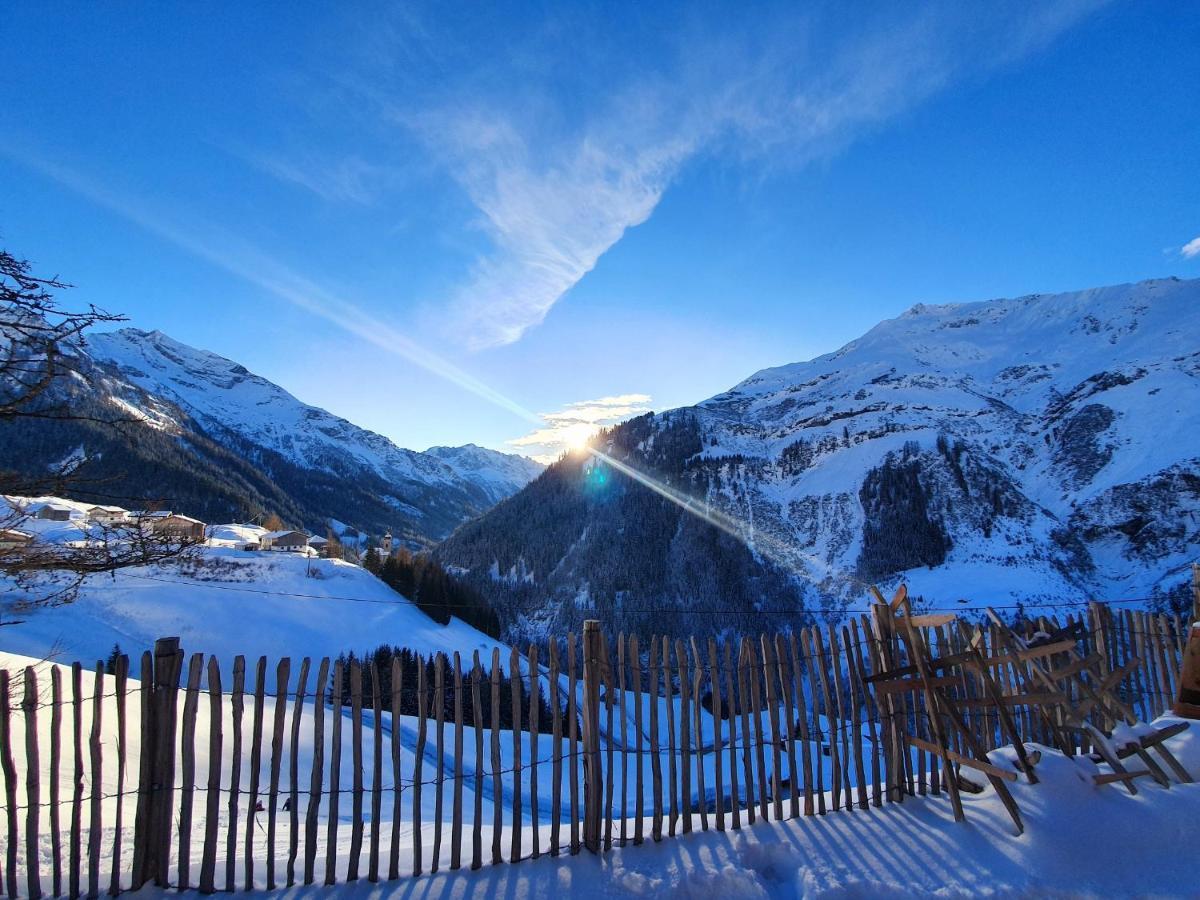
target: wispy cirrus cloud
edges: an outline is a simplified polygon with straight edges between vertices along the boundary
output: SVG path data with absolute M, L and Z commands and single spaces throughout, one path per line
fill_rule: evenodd
M 1187 243 L 1179 250 L 1183 257 L 1188 259 L 1200 257 L 1200 235 Z
M 523 436 L 506 442 L 513 449 L 544 463 L 554 462 L 565 452 L 581 447 L 604 426 L 616 424 L 627 419 L 650 411 L 651 396 L 644 394 L 632 393 L 570 403 L 559 411 L 539 414 L 545 424 Z
M 237 151 L 240 156 L 262 171 L 281 181 L 304 188 L 326 201 L 370 205 L 377 201 L 382 188 L 394 182 L 396 173 L 389 167 L 369 162 L 356 155 L 330 160 L 311 158 L 289 158 L 283 155 L 243 151 Z

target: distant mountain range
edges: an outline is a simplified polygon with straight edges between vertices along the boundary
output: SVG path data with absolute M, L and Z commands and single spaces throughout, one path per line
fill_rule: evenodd
M 544 469 L 534 460 L 472 446 L 411 451 L 322 409 L 301 402 L 279 386 L 218 355 L 188 346 L 161 333 L 128 329 L 93 335 L 75 349 L 78 375 L 59 382 L 54 391 L 81 415 L 123 422 L 117 430 L 95 422 L 24 419 L 0 426 L 0 467 L 44 475 L 49 465 L 79 463 L 75 484 L 100 502 L 127 503 L 142 497 L 162 497 L 180 510 L 216 521 L 242 520 L 263 512 L 276 512 L 290 524 L 320 531 L 332 519 L 377 534 L 389 529 L 412 546 L 427 546 L 524 486 Z
M 539 479 L 452 535 L 435 552 L 490 595 L 512 636 L 560 632 L 591 616 L 628 630 L 763 630 L 772 622 L 757 610 L 789 610 L 833 617 L 867 599 L 867 585 L 905 582 L 928 603 L 953 607 L 957 601 L 1042 604 L 1063 600 L 1184 597 L 1189 564 L 1200 551 L 1200 281 L 1166 279 L 1060 294 L 938 306 L 918 305 L 825 357 L 759 372 L 706 403 L 630 420 L 598 438 L 595 447 L 609 458 L 580 455 L 555 464 Z M 626 465 L 693 499 L 690 512 L 620 471 Z M 708 524 L 696 511 L 717 512 L 723 525 Z

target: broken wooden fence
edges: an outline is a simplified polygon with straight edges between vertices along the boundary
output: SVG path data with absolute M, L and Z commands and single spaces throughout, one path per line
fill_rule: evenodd
M 3 770 L 5 890 L 9 896 L 95 896 L 156 884 L 209 892 L 284 885 L 390 880 L 433 872 L 660 840 L 699 829 L 740 829 L 757 821 L 864 810 L 947 788 L 946 762 L 917 684 L 873 688 L 877 674 L 909 662 L 895 632 L 863 615 L 837 624 L 725 641 L 604 635 L 597 624 L 545 647 L 464 657 L 457 653 L 381 668 L 351 661 L 234 660 L 229 670 L 166 639 L 141 657 L 137 681 L 122 657 L 113 669 L 47 666 L 0 672 L 0 766 Z M 1114 691 L 1147 722 L 1170 707 L 1186 632 L 1177 618 L 1092 604 L 1083 617 L 1025 623 L 1026 634 L 1073 626 L 1083 655 L 1100 654 Z M 954 686 L 975 744 L 988 750 L 1007 742 L 1002 719 L 974 680 L 962 676 Z M 1023 739 L 1059 746 L 1064 735 L 1028 705 L 1012 702 L 1008 711 Z M 966 632 L 932 619 L 920 628 L 923 641 L 943 655 L 966 653 Z M 994 675 L 1010 696 L 1026 678 L 1017 660 Z M 987 654 L 999 647 L 1001 632 L 992 622 L 982 637 Z M 1088 751 L 1088 733 L 1071 731 L 1072 750 Z

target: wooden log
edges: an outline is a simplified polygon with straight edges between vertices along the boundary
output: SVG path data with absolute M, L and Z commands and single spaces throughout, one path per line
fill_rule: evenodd
M 363 814 L 364 806 L 362 688 L 362 667 L 359 659 L 351 658 L 350 663 L 351 727 L 352 779 L 351 841 L 349 851 L 346 882 L 358 881 L 361 853 L 364 836 Z
M 662 666 L 665 706 L 667 721 L 668 749 L 668 787 L 669 803 L 668 836 L 675 836 L 680 815 L 679 796 L 679 778 L 676 749 L 676 717 L 674 699 L 674 689 L 670 665 L 671 644 L 669 638 L 664 637 L 662 641 Z
M 866 810 L 869 806 L 866 781 L 866 771 L 863 756 L 863 740 L 862 721 L 865 710 L 864 690 L 861 681 L 862 674 L 858 668 L 855 653 L 856 648 L 849 627 L 845 625 L 841 629 L 847 675 L 847 699 L 852 725 L 853 756 L 858 805 L 860 810 Z
M 4 772 L 5 810 L 7 826 L 7 836 L 5 856 L 5 883 L 8 897 L 14 900 L 18 897 L 18 884 L 17 871 L 19 840 L 19 829 L 17 803 L 17 787 L 18 777 L 12 751 L 11 708 L 11 695 L 10 676 L 8 670 L 0 670 L 0 768 Z M 72 874 L 77 871 L 73 865 Z
M 493 865 L 498 865 L 502 860 L 502 831 L 503 797 L 501 773 L 500 716 L 500 650 L 494 647 L 491 661 L 490 684 L 491 717 L 490 752 L 492 776 L 492 805 L 493 809 L 492 860 Z
M 578 793 L 579 779 L 578 769 L 580 756 L 577 707 L 578 687 L 576 671 L 576 641 L 574 633 L 569 633 L 567 640 L 568 681 L 569 687 L 567 708 L 568 712 L 568 729 L 570 752 L 570 854 L 577 854 L 580 848 L 579 815 L 580 805 Z
M 1136 778 L 1141 777 L 1148 776 L 1152 774 L 1149 770 L 1138 770 L 1113 773 L 1105 773 L 1093 775 L 1094 784 L 1098 786 L 1119 782 L 1127 784 Z
M 561 695 L 559 674 L 558 640 L 552 637 L 548 646 L 548 670 L 549 700 L 551 707 L 552 738 L 551 817 L 550 853 L 558 855 L 561 848 L 561 813 L 562 791 L 562 742 L 563 734 L 561 712 Z
M 658 663 L 659 642 L 653 636 L 650 641 L 647 668 L 649 679 L 648 701 L 649 709 L 649 748 L 651 769 L 652 791 L 651 803 L 652 809 L 651 837 L 656 842 L 662 840 L 663 803 L 663 791 L 659 734 L 659 702 L 660 667 Z
M 399 860 L 402 814 L 402 753 L 401 740 L 403 700 L 403 666 L 399 655 L 394 655 L 391 664 L 390 725 L 390 747 L 392 782 L 392 812 L 389 853 L 388 879 L 394 881 L 400 878 Z M 483 758 L 481 752 L 477 757 L 477 762 Z
M 205 815 L 205 822 L 199 890 L 203 893 L 210 894 L 216 891 L 215 873 L 219 826 L 223 739 L 222 689 L 219 662 L 215 656 L 210 656 L 208 668 L 209 711 L 209 729 L 208 768 Z
M 262 745 L 262 729 L 264 714 L 264 703 L 266 668 L 266 656 L 260 656 L 256 664 L 250 762 L 250 773 L 244 843 L 244 890 L 249 891 L 254 889 L 254 833 L 259 797 Z
M 411 811 L 413 859 L 413 876 L 420 876 L 423 871 L 423 846 L 421 798 L 424 760 L 427 737 L 426 680 L 426 660 L 418 656 L 417 661 L 417 714 L 418 724 L 417 737 L 414 752 L 414 765 L 412 802 Z
M 472 837 L 472 855 L 471 870 L 479 870 L 482 865 L 482 844 L 484 769 L 484 733 L 481 685 L 483 676 L 479 651 L 475 649 L 473 653 L 473 661 L 471 677 L 472 705 L 475 754 L 475 774 L 473 790 L 474 806 Z
M 679 740 L 681 758 L 680 765 L 680 783 L 682 830 L 684 834 L 690 833 L 692 829 L 693 807 L 692 800 L 691 777 L 692 758 L 691 747 L 690 682 L 687 652 L 683 641 L 677 639 L 675 643 L 677 671 L 680 683 L 680 717 Z
M 750 711 L 748 677 L 749 663 L 746 639 L 742 638 L 739 644 L 737 668 L 738 696 L 741 713 L 741 727 L 742 763 L 744 774 L 746 816 L 749 824 L 753 824 L 756 819 L 755 787 L 750 719 Z
M 127 738 L 127 690 L 129 659 L 127 655 L 122 654 L 116 659 L 114 672 L 117 727 L 116 743 L 117 751 L 117 778 L 115 803 L 113 840 L 110 858 L 112 860 L 109 892 L 110 896 L 117 896 L 121 891 L 121 863 L 123 843 L 123 816 L 126 772 Z
M 692 685 L 691 694 L 696 753 L 695 757 L 697 796 L 702 830 L 707 831 L 709 827 L 706 777 L 704 763 L 704 739 L 702 727 L 702 695 L 703 661 L 694 635 L 689 641 L 692 654 Z
M 717 831 L 724 831 L 726 827 L 725 816 L 724 762 L 723 711 L 719 662 L 715 640 L 711 636 L 708 640 L 709 679 L 714 735 L 713 748 L 715 787 L 715 826 Z M 639 795 L 641 785 L 639 780 Z M 640 736 L 640 726 L 638 730 Z
M 239 655 L 234 658 L 231 692 L 231 717 L 232 733 L 230 787 L 227 799 L 227 820 L 225 859 L 225 892 L 233 892 L 236 888 L 236 850 L 237 846 L 242 747 L 242 727 L 244 712 L 245 668 L 245 656 Z
M 464 761 L 464 730 L 463 677 L 461 655 L 456 650 L 453 657 L 454 715 L 454 780 L 453 789 L 450 869 L 455 870 L 461 868 L 461 851 L 463 819 Z
M 374 660 L 371 667 L 372 739 L 371 827 L 369 835 L 368 880 L 373 883 L 378 883 L 380 876 L 381 830 L 383 789 L 383 683 L 382 672 L 378 660 Z
M 199 696 L 199 690 L 204 661 L 202 653 L 193 653 L 190 659 L 181 727 L 181 789 L 179 813 L 179 824 L 178 887 L 183 890 L 190 888 L 191 845 L 193 812 L 195 791 L 195 735 Z
M 69 839 L 70 843 L 69 862 L 69 889 L 72 900 L 81 896 L 80 886 L 82 861 L 81 854 L 81 839 L 84 769 L 82 745 L 82 672 L 80 664 L 76 662 L 71 667 L 72 685 L 72 711 L 74 760 L 73 781 L 73 796 Z M 14 830 L 12 843 L 15 851 L 17 844 L 17 836 Z
M 803 815 L 811 816 L 815 813 L 813 793 L 813 764 L 808 724 L 808 713 L 797 638 L 794 631 L 789 637 L 789 653 L 792 672 L 791 679 L 801 747 L 801 759 L 802 769 L 800 777 L 803 782 Z M 816 761 L 820 766 L 820 758 Z
M 329 675 L 330 661 L 327 657 L 321 659 L 313 696 L 313 755 L 310 774 L 308 801 L 305 816 L 305 841 L 303 871 L 303 881 L 305 885 L 313 885 L 315 878 L 315 862 L 317 853 L 319 813 L 324 784 L 324 730 L 325 706 L 328 701 L 327 680 Z
M 776 822 L 783 818 L 783 807 L 782 770 L 783 764 L 782 751 L 785 741 L 780 722 L 779 697 L 777 682 L 780 678 L 778 671 L 778 662 L 774 653 L 774 643 L 764 632 L 760 637 L 760 650 L 763 663 L 763 677 L 769 724 L 771 729 L 772 761 L 771 781 L 772 817 Z M 766 814 L 764 807 L 764 819 Z
M 644 744 L 641 663 L 639 643 L 636 634 L 629 637 L 629 656 L 632 667 L 632 687 L 634 695 L 635 738 L 636 742 L 635 763 L 635 804 L 634 845 L 641 845 L 644 841 L 644 781 L 643 748 Z
M 165 887 L 169 884 L 171 836 L 174 823 L 173 808 L 177 738 L 177 717 L 180 675 L 182 670 L 184 654 L 176 637 L 156 640 L 154 660 L 154 691 L 155 703 L 151 741 L 154 755 L 149 783 L 152 793 L 147 835 L 148 845 L 147 853 L 148 877 L 152 877 L 157 887 Z
M 26 847 L 25 863 L 28 897 L 32 900 L 40 900 L 42 894 L 39 851 L 40 827 L 40 762 L 37 720 L 38 696 L 36 672 L 34 666 L 27 666 L 24 675 L 22 706 L 25 736 L 25 750 L 26 820 L 25 825 Z M 7 758 L 10 754 L 11 731 L 6 721 L 0 725 L 3 751 Z M 15 788 L 5 796 L 10 814 L 15 814 Z M 9 854 L 16 855 L 16 834 L 9 832 Z M 0 688 L 4 695 L 4 703 L 8 706 L 10 685 L 4 684 Z M 119 872 L 119 854 L 114 859 L 114 872 Z
M 604 782 L 605 802 L 603 811 L 604 833 L 604 847 L 606 851 L 611 850 L 612 842 L 614 774 L 614 746 L 615 740 L 613 695 L 615 688 L 611 655 L 607 636 L 602 632 L 600 642 L 602 656 L 600 670 L 604 691 L 606 718 L 605 732 L 607 745 L 606 764 L 604 768 Z
M 989 774 L 1007 781 L 1017 781 L 1018 777 L 1016 772 L 998 767 L 984 760 L 975 759 L 951 750 L 946 750 L 931 742 L 909 735 L 909 743 L 918 748 L 932 754 L 942 755 L 943 754 L 961 765 Z
M 289 847 L 286 871 L 286 883 L 288 887 L 294 886 L 296 881 L 296 865 L 299 852 L 300 829 L 299 814 L 299 764 L 301 723 L 311 662 L 310 657 L 304 657 L 301 662 L 293 705 L 289 741 Z
M 436 873 L 440 868 L 443 827 L 443 815 L 445 772 L 445 654 L 439 652 L 434 659 L 434 687 L 433 700 L 437 753 L 435 769 L 435 803 L 433 849 L 430 869 L 430 873 Z
M 339 821 L 341 756 L 342 752 L 343 705 L 345 673 L 344 663 L 339 659 L 334 664 L 331 691 L 331 730 L 329 799 L 326 829 L 325 869 L 322 882 L 328 887 L 337 883 L 337 837 Z
M 290 658 L 284 657 L 277 663 L 272 736 L 270 752 L 269 777 L 267 843 L 266 853 L 267 889 L 272 891 L 276 885 L 276 835 L 279 787 L 290 678 Z
M 903 628 L 906 622 L 915 628 L 934 628 L 954 622 L 958 615 L 952 613 L 939 613 L 896 617 L 897 627 Z
M 88 855 L 88 898 L 97 898 L 101 892 L 99 866 L 102 837 L 102 807 L 103 793 L 102 746 L 101 742 L 104 689 L 104 664 L 97 660 L 93 685 L 92 704 L 92 717 L 89 741 L 90 779 L 89 820 L 87 849 Z
M 509 862 L 518 862 L 521 858 L 521 852 L 523 825 L 522 791 L 522 717 L 521 708 L 522 692 L 519 651 L 514 647 L 510 650 L 509 671 L 510 701 L 511 710 L 513 759 L 512 770 L 513 784 L 511 840 Z
M 538 781 L 539 732 L 540 706 L 540 678 L 537 647 L 531 644 L 528 654 L 528 661 L 530 685 L 528 705 L 528 719 L 530 735 L 530 779 L 529 806 L 531 822 L 532 857 L 536 859 L 541 855 L 540 836 Z M 461 757 L 461 746 L 458 753 Z
M 785 786 L 789 801 L 788 818 L 795 818 L 800 815 L 799 774 L 796 750 L 795 707 L 794 686 L 789 661 L 786 637 L 782 634 L 776 634 L 773 640 L 772 654 L 774 659 L 779 681 L 779 702 L 781 706 L 781 724 L 783 732 L 781 736 L 781 750 L 786 754 L 788 762 L 787 779 L 780 770 L 781 786 Z
M 626 640 L 623 632 L 618 637 L 618 654 L 617 683 L 620 694 L 621 769 L 621 793 L 620 814 L 621 818 L 620 841 L 623 847 L 628 841 L 628 723 L 626 692 Z
M 807 675 L 809 695 L 812 699 L 812 714 L 813 728 L 810 734 L 816 750 L 814 778 L 815 786 L 816 812 L 820 815 L 826 814 L 826 805 L 824 783 L 824 730 L 821 723 L 821 706 L 817 671 L 819 663 L 812 648 L 812 636 L 809 628 L 804 628 L 800 634 L 800 647 Z M 808 805 L 806 795 L 806 811 Z
M 731 641 L 725 640 L 722 647 L 725 694 L 727 699 L 729 731 L 728 758 L 730 789 L 731 825 L 732 830 L 741 830 L 741 799 L 740 795 L 737 753 L 739 741 L 738 724 L 739 707 L 734 689 L 734 668 L 732 660 Z
M 52 894 L 56 897 L 62 896 L 62 857 L 60 811 L 61 726 L 63 702 L 60 666 L 51 666 L 51 686 L 50 766 L 49 775 L 49 824 L 51 835 L 52 873 Z M 150 731 L 150 706 L 152 699 L 150 694 L 153 684 L 150 655 L 148 651 L 142 657 L 142 710 L 143 753 L 141 757 L 137 814 L 142 829 L 147 828 L 141 819 L 147 814 L 150 794 L 150 752 L 152 745 L 144 738 Z M 139 886 L 138 874 L 141 870 L 138 852 L 143 843 L 135 842 L 135 855 L 133 887 Z

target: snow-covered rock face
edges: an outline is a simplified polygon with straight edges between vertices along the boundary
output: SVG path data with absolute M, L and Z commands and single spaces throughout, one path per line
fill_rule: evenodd
M 943 605 L 964 598 L 990 601 L 1141 597 L 1180 586 L 1200 543 L 1200 283 L 1170 279 L 1069 293 L 941 306 L 917 306 L 833 353 L 805 362 L 764 370 L 709 401 L 620 427 L 605 450 L 718 507 L 732 519 L 754 556 L 779 564 L 797 583 L 805 605 L 833 610 L 866 596 L 866 582 L 910 581 L 914 593 Z M 586 570 L 570 562 L 609 546 L 613 560 L 641 550 L 594 526 L 597 513 L 583 510 L 562 556 L 531 576 L 561 598 L 596 589 Z M 543 485 L 544 479 L 470 528 L 472 543 L 451 539 L 442 550 L 447 562 L 506 571 L 518 561 L 538 558 L 513 539 L 488 540 L 488 522 Z M 697 592 L 683 581 L 669 587 L 675 596 L 639 598 L 688 606 Z M 519 615 L 537 619 L 537 597 L 521 598 Z M 520 538 L 536 544 L 541 538 L 531 531 Z
M 144 460 L 152 465 L 172 442 L 170 452 L 187 458 L 172 461 L 176 473 L 188 469 L 188 458 L 200 457 L 198 464 L 213 467 L 200 480 L 229 482 L 228 498 L 215 508 L 193 510 L 200 515 L 249 515 L 255 508 L 278 512 L 293 524 L 319 530 L 327 520 L 338 519 L 374 534 L 390 528 L 400 538 L 415 545 L 441 539 L 455 527 L 523 487 L 544 468 L 537 462 L 477 447 L 443 448 L 423 453 L 398 447 L 389 439 L 301 401 L 277 385 L 220 356 L 181 343 L 163 334 L 130 329 L 92 335 L 73 351 L 81 358 L 77 377 L 65 388 L 74 404 L 90 403 L 109 419 L 115 414 L 157 434 L 126 432 L 131 442 L 114 450 L 112 435 L 79 435 L 86 455 L 107 452 L 110 464 L 120 471 L 119 461 L 110 458 L 133 445 L 155 444 L 157 449 Z M 203 483 L 180 490 L 185 475 L 175 475 L 169 485 L 157 488 L 167 497 L 204 497 L 213 491 Z

